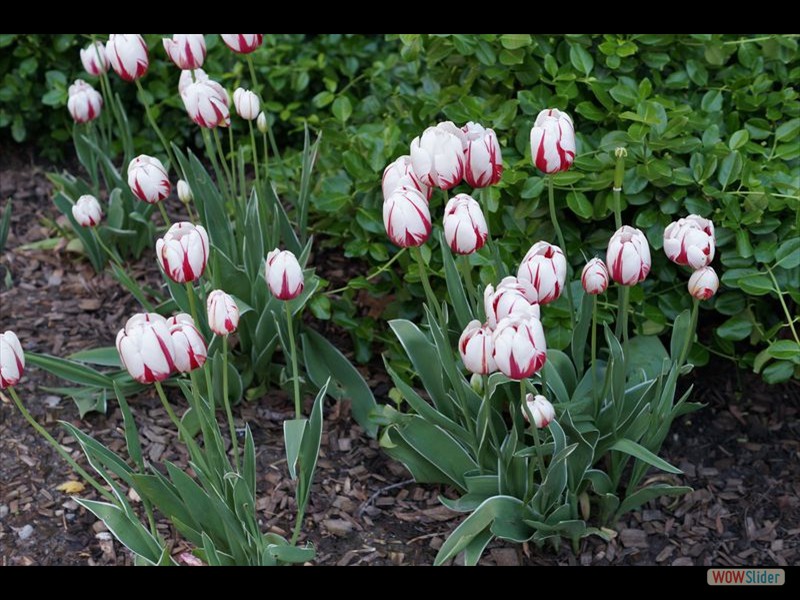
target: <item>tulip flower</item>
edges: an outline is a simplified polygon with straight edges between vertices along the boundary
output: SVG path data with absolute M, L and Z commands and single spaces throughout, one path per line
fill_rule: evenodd
M 422 183 L 415 174 L 412 167 L 410 155 L 403 155 L 387 166 L 384 171 L 382 179 L 382 188 L 384 201 L 397 189 L 401 187 L 415 188 L 425 197 L 426 202 L 430 200 L 433 190 L 432 188 Z
M 547 109 L 540 112 L 531 131 L 530 138 L 533 164 L 541 171 L 547 174 L 551 174 L 568 170 L 575 159 L 576 147 L 573 123 L 569 115 L 556 109 Z
M 223 336 L 227 335 L 233 332 L 237 329 L 240 315 L 238 306 L 231 296 L 221 290 L 214 290 L 208 295 L 207 302 L 207 307 L 208 323 L 211 330 L 218 335 Z
M 91 75 L 98 76 L 107 71 L 109 66 L 105 47 L 102 42 L 96 41 L 85 48 L 80 50 L 80 58 L 85 71 Z
M 95 197 L 89 194 L 80 196 L 76 202 L 72 207 L 72 213 L 74 218 L 81 227 L 94 227 L 102 220 L 102 211 L 99 203 Z
M 543 367 L 546 359 L 546 343 L 541 321 L 532 317 L 520 317 L 512 316 L 501 320 L 493 334 L 494 348 L 494 358 L 500 371 L 507 376 L 516 380 L 528 378 Z
M 508 316 L 540 318 L 540 309 L 537 303 L 531 303 L 529 299 L 537 294 L 529 282 L 512 277 L 506 277 L 501 281 L 496 290 L 491 284 L 484 289 L 484 308 L 488 325 L 492 329 L 496 328 L 499 322 Z
M 643 232 L 638 229 L 625 225 L 615 232 L 609 242 L 607 250 L 607 265 L 611 276 L 617 283 L 627 286 L 635 285 L 645 279 L 650 270 L 651 264 L 651 257 L 648 242 Z
M 414 188 L 401 187 L 393 192 L 386 200 L 383 205 L 383 219 L 385 228 L 390 239 L 394 244 L 400 247 L 420 246 L 426 242 L 431 233 L 431 220 L 427 202 L 422 194 Z
M 226 127 L 230 125 L 229 101 L 227 93 L 223 87 L 217 82 L 208 79 L 196 81 L 187 85 L 181 95 L 185 107 L 191 119 L 197 124 L 204 128 Z
M 187 222 L 177 222 L 171 226 L 164 236 L 156 241 L 156 252 L 158 260 L 164 271 L 172 280 L 178 283 L 184 283 L 194 281 L 202 275 L 206 267 L 209 253 L 209 240 L 205 227 Z
M 137 34 L 111 34 L 106 45 L 106 56 L 113 70 L 125 81 L 133 81 L 143 76 L 148 70 L 149 62 L 147 46 L 141 35 Z
M 479 204 L 470 196 L 466 194 L 458 194 L 450 199 L 445 207 L 444 226 L 445 239 L 453 252 L 457 254 L 471 254 L 483 247 L 488 237 L 488 228 Z
M 467 143 L 465 154 L 464 178 L 469 185 L 474 188 L 481 188 L 496 184 L 500 181 L 503 169 L 501 149 L 496 135 L 493 129 L 486 129 L 478 123 L 468 122 L 462 129 L 466 137 Z
M 253 52 L 259 47 L 260 47 L 263 41 L 264 34 L 220 34 L 223 41 L 229 48 L 235 52 L 244 54 Z
M 179 79 L 178 90 L 180 95 L 182 96 L 187 87 L 194 82 L 202 82 L 209 81 L 209 77 L 205 71 L 201 68 L 198 68 L 193 70 L 182 70 Z
M 174 348 L 174 362 L 176 370 L 182 373 L 186 373 L 203 366 L 207 358 L 207 344 L 197 329 L 191 316 L 185 313 L 180 313 L 166 320 L 169 327 L 169 334 L 172 340 Z
M 478 320 L 472 320 L 465 329 L 459 339 L 459 351 L 465 367 L 472 373 L 484 375 L 497 371 L 497 366 L 493 357 L 494 349 L 492 330 L 486 326 L 482 326 Z
M 85 123 L 95 119 L 99 116 L 103 105 L 103 96 L 90 85 L 82 80 L 78 79 L 69 87 L 67 107 L 71 116 L 76 123 Z
M 719 279 L 714 269 L 710 266 L 706 266 L 695 271 L 690 278 L 688 284 L 689 293 L 695 298 L 699 300 L 706 300 L 712 297 L 716 292 L 719 286 Z
M 172 38 L 162 38 L 165 51 L 170 59 L 174 63 L 181 69 L 187 70 L 196 69 L 202 67 L 206 56 L 206 46 L 205 39 L 203 34 L 174 34 Z
M 193 193 L 188 183 L 183 180 L 179 180 L 177 184 L 177 194 L 179 199 L 184 203 L 190 203 L 193 199 Z
M 263 134 L 268 132 L 268 123 L 266 115 L 262 110 L 258 115 L 256 122 L 258 131 Z
M 715 253 L 715 235 L 713 222 L 697 215 L 690 215 L 670 224 L 664 231 L 664 251 L 669 259 L 679 265 L 687 265 L 696 270 L 709 265 L 713 260 Z
M 446 190 L 450 189 L 455 186 L 462 180 L 464 171 L 464 148 L 466 141 L 464 133 L 451 122 L 447 121 L 426 129 L 421 136 L 416 137 L 411 143 L 410 152 L 413 171 L 422 184 Z
M 527 411 L 522 407 L 522 414 L 526 421 L 529 421 L 528 412 L 532 416 L 535 426 L 540 429 L 548 426 L 551 421 L 555 418 L 555 411 L 553 406 L 543 395 L 534 395 L 529 393 L 526 397 L 526 401 Z
M 287 301 L 296 298 L 304 290 L 304 277 L 302 269 L 294 254 L 288 250 L 280 251 L 277 247 L 267 255 L 265 270 L 265 278 L 272 294 L 279 300 Z
M 25 356 L 16 334 L 9 330 L 4 333 L 0 334 L 0 389 L 4 389 L 10 386 L 16 385 L 22 377 L 25 366 Z
M 128 184 L 135 196 L 145 202 L 153 204 L 169 197 L 171 186 L 166 170 L 161 161 L 156 158 L 142 154 L 132 160 L 128 166 Z
M 260 102 L 258 97 L 254 92 L 240 88 L 235 89 L 233 96 L 233 101 L 238 115 L 245 120 L 252 121 L 258 117 L 260 110 Z
M 116 346 L 123 365 L 134 379 L 142 384 L 151 383 L 168 378 L 175 369 L 175 350 L 168 323 L 166 319 L 156 313 L 139 313 L 130 318 L 123 329 L 119 331 L 116 340 Z
M 581 282 L 585 292 L 591 295 L 596 295 L 605 292 L 608 286 L 609 280 L 609 274 L 605 264 L 600 258 L 592 258 L 585 266 L 582 272 L 581 278 Z
M 539 304 L 546 304 L 555 300 L 561 295 L 566 281 L 567 264 L 563 252 L 559 247 L 540 240 L 530 248 L 519 267 L 517 277 L 531 283 L 537 292 Z

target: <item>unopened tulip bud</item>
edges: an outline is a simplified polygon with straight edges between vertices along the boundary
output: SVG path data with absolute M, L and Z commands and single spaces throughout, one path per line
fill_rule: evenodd
M 72 212 L 73 216 L 80 226 L 85 227 L 94 227 L 102 220 L 102 211 L 99 203 L 95 197 L 89 194 L 80 196 L 76 202 L 72 207 Z
M 526 403 L 527 411 L 523 406 L 522 413 L 525 420 L 530 422 L 529 412 L 532 416 L 535 426 L 540 429 L 548 426 L 551 421 L 555 418 L 555 410 L 551 403 L 542 395 L 534 395 L 529 393 L 526 397 Z
M 145 75 L 148 69 L 149 61 L 147 46 L 141 35 L 137 34 L 111 34 L 106 45 L 106 56 L 113 70 L 125 81 L 133 81 Z
M 178 283 L 184 283 L 194 281 L 202 275 L 206 267 L 209 251 L 209 240 L 205 227 L 187 222 L 179 222 L 172 225 L 163 237 L 156 240 L 156 252 L 158 261 L 169 278 Z
M 623 147 L 619 147 L 615 149 L 615 155 L 616 159 L 614 181 L 614 189 L 621 191 L 623 183 L 625 168 L 625 159 L 627 156 L 627 150 Z
M 25 356 L 16 334 L 9 330 L 4 333 L 0 334 L 0 390 L 17 384 L 23 376 L 25 365 Z
M 541 171 L 547 174 L 551 174 L 568 170 L 574 161 L 576 150 L 575 134 L 572 120 L 569 115 L 556 109 L 545 109 L 539 113 L 530 134 L 533 164 Z
M 203 34 L 174 34 L 172 38 L 163 38 L 163 44 L 166 52 L 170 59 L 174 63 L 181 69 L 187 70 L 196 69 L 202 67 L 206 56 L 206 46 L 205 39 Z
M 615 232 L 609 242 L 607 250 L 607 260 L 608 270 L 612 278 L 619 284 L 627 286 L 632 286 L 644 280 L 650 271 L 651 263 L 651 257 L 648 242 L 643 232 L 638 229 L 625 225 Z
M 235 89 L 233 96 L 234 104 L 238 115 L 243 119 L 251 121 L 257 118 L 260 113 L 260 102 L 258 97 L 254 92 L 240 88 Z
M 260 133 L 264 134 L 268 132 L 268 123 L 266 115 L 263 111 L 259 112 L 256 122 L 257 128 Z
M 608 286 L 609 280 L 609 273 L 603 261 L 598 258 L 592 258 L 585 266 L 582 272 L 581 281 L 583 287 L 586 292 L 591 295 L 596 295 L 605 292 Z
M 214 290 L 208 295 L 207 302 L 207 311 L 209 328 L 218 335 L 223 336 L 227 335 L 233 332 L 237 329 L 240 315 L 238 306 L 231 296 L 221 290 Z
M 91 75 L 98 76 L 108 71 L 108 61 L 106 55 L 106 49 L 102 42 L 97 41 L 85 48 L 80 50 L 80 58 L 85 71 Z
M 185 204 L 187 204 L 193 201 L 193 194 L 191 189 L 188 183 L 183 180 L 179 180 L 177 184 L 177 194 L 180 200 Z
M 279 300 L 287 301 L 296 298 L 304 290 L 304 277 L 302 269 L 297 259 L 293 253 L 287 250 L 282 251 L 276 248 L 267 255 L 265 270 L 265 278 L 272 294 Z
M 706 266 L 694 272 L 690 278 L 688 284 L 688 289 L 691 295 L 699 300 L 706 300 L 712 297 L 718 289 L 719 285 L 719 279 L 714 269 L 710 266 Z
M 489 374 L 497 370 L 497 366 L 493 357 L 494 351 L 494 345 L 492 331 L 488 326 L 482 326 L 478 320 L 472 320 L 466 327 L 459 339 L 459 351 L 465 367 L 472 373 L 482 375 Z

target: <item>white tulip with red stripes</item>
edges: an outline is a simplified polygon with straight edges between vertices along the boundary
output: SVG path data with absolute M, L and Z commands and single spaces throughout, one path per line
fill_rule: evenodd
M 78 79 L 68 88 L 68 98 L 67 107 L 71 116 L 76 123 L 85 123 L 93 120 L 100 115 L 103 104 L 103 100 L 102 95 L 98 92 L 89 84 L 82 80 Z
M 133 379 L 141 383 L 151 383 L 168 378 L 175 370 L 175 350 L 167 319 L 156 313 L 139 313 L 130 318 L 123 329 L 119 331 L 116 340 L 116 346 L 122 363 Z
M 546 342 L 542 325 L 539 319 L 532 317 L 521 317 L 511 316 L 501 320 L 493 333 L 494 349 L 494 358 L 499 370 L 508 377 L 517 380 L 528 378 L 543 367 L 546 360 Z
M 526 401 L 527 411 L 522 407 L 522 414 L 526 421 L 530 421 L 529 412 L 533 419 L 535 426 L 540 429 L 548 426 L 551 421 L 555 418 L 555 410 L 552 404 L 542 395 L 534 395 L 530 393 L 526 395 Z
M 223 41 L 229 48 L 235 52 L 244 54 L 253 52 L 259 47 L 260 47 L 263 41 L 264 34 L 220 34 Z
M 128 166 L 127 175 L 128 184 L 135 196 L 145 202 L 153 204 L 162 200 L 169 196 L 171 189 L 171 185 L 165 168 L 159 159 L 142 154 L 132 160 Z
M 179 77 L 178 90 L 180 95 L 182 95 L 188 86 L 194 82 L 200 82 L 209 81 L 209 77 L 205 71 L 201 68 L 198 68 L 193 70 L 182 70 Z
M 462 129 L 465 135 L 467 143 L 465 151 L 464 179 L 472 188 L 481 188 L 496 184 L 500 181 L 503 170 L 501 149 L 496 134 L 493 129 L 487 129 L 478 123 L 468 122 Z
M 625 225 L 615 232 L 608 244 L 606 260 L 609 272 L 613 280 L 622 285 L 632 286 L 644 280 L 647 276 L 651 267 L 651 257 L 648 242 L 643 232 L 638 229 Z
M 221 290 L 214 290 L 208 295 L 207 302 L 207 312 L 209 328 L 218 335 L 223 336 L 227 335 L 233 332 L 237 329 L 240 316 L 240 312 L 238 306 L 232 297 L 228 294 Z
M 679 265 L 692 267 L 694 269 L 699 269 L 708 265 L 714 260 L 716 242 L 714 226 L 711 221 L 697 215 L 690 215 L 667 226 L 664 232 L 663 246 L 665 253 L 669 259 Z
M 196 81 L 187 85 L 181 93 L 181 97 L 188 114 L 195 123 L 205 128 L 226 127 L 230 125 L 229 97 L 226 90 L 217 82 L 208 79 Z
M 712 297 L 718 289 L 719 285 L 719 280 L 714 268 L 707 266 L 695 271 L 690 278 L 688 284 L 688 290 L 693 297 L 702 300 L 706 300 Z
M 94 196 L 86 194 L 79 197 L 75 204 L 72 207 L 72 215 L 81 227 L 93 227 L 100 223 L 102 216 L 102 210 L 98 201 Z
M 592 258 L 585 266 L 582 272 L 581 282 L 584 289 L 587 294 L 594 295 L 600 294 L 606 291 L 609 281 L 609 275 L 608 270 L 604 262 L 598 258 Z
M 176 370 L 182 373 L 186 373 L 201 367 L 206 361 L 208 352 L 206 343 L 196 326 L 191 316 L 185 313 L 180 313 L 166 320 L 174 348 L 174 362 Z
M 406 247 L 419 246 L 425 243 L 431 234 L 431 220 L 427 202 L 424 196 L 414 188 L 401 187 L 394 191 L 386 200 L 383 205 L 383 219 L 385 228 L 390 239 L 394 244 L 400 247 Z
M 171 226 L 164 236 L 156 241 L 156 252 L 159 263 L 169 278 L 178 283 L 182 283 L 194 281 L 202 275 L 206 267 L 209 253 L 209 240 L 205 227 L 187 222 L 177 222 Z
M 566 281 L 567 265 L 563 252 L 559 247 L 540 240 L 530 248 L 519 267 L 517 277 L 530 282 L 536 291 L 539 304 L 546 304 L 555 300 L 561 295 Z
M 103 73 L 107 72 L 109 66 L 106 54 L 106 48 L 102 42 L 96 41 L 85 48 L 80 50 L 80 58 L 83 66 L 86 72 L 93 76 L 99 76 Z
M 450 199 L 446 205 L 443 224 L 445 239 L 450 248 L 454 253 L 463 255 L 473 253 L 483 247 L 488 237 L 488 226 L 479 204 L 470 196 L 466 194 L 458 194 Z
M 448 190 L 460 183 L 464 173 L 464 148 L 466 144 L 466 138 L 462 130 L 456 127 L 452 122 L 448 121 L 426 129 L 421 136 L 416 137 L 411 143 L 410 152 L 412 167 L 416 176 L 423 184 L 444 190 Z
M 504 278 L 496 289 L 491 284 L 484 289 L 484 309 L 488 325 L 494 330 L 502 319 L 511 316 L 529 317 L 540 318 L 540 309 L 538 303 L 531 303 L 530 298 L 536 298 L 536 293 L 530 283 L 512 276 Z
M 233 96 L 233 101 L 238 115 L 245 120 L 251 121 L 257 118 L 260 112 L 260 101 L 257 95 L 253 92 L 240 87 L 235 90 Z
M 478 320 L 472 320 L 467 326 L 460 337 L 458 347 L 464 366 L 472 373 L 484 375 L 497 371 L 497 366 L 493 357 L 494 350 L 493 333 L 491 328 L 486 325 L 482 326 Z
M 576 146 L 573 122 L 569 115 L 556 109 L 545 109 L 539 113 L 530 134 L 530 138 L 533 164 L 541 171 L 547 174 L 551 174 L 568 170 L 574 162 L 576 151 Z
M 9 330 L 4 333 L 0 334 L 0 389 L 4 389 L 10 386 L 16 385 L 20 380 L 24 372 L 25 364 L 25 356 L 16 334 Z
M 279 300 L 285 301 L 293 299 L 300 295 L 304 288 L 304 277 L 302 269 L 295 255 L 290 251 L 276 248 L 268 254 L 265 267 L 265 278 L 272 294 Z
M 133 81 L 145 75 L 149 66 L 149 60 L 147 46 L 141 35 L 137 34 L 111 34 L 106 45 L 106 56 L 113 70 L 125 81 Z
M 384 201 L 396 190 L 401 187 L 407 187 L 414 188 L 421 192 L 428 202 L 434 189 L 422 183 L 415 174 L 412 167 L 410 155 L 403 155 L 398 158 L 387 166 L 384 171 L 382 179 L 382 188 Z
M 204 63 L 206 55 L 206 42 L 203 34 L 174 34 L 172 38 L 162 38 L 165 51 L 172 62 L 181 69 L 188 70 L 201 68 Z

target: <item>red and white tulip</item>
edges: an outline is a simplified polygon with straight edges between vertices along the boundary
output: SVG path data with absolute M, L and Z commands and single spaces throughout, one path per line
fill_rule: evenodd
M 466 144 L 466 137 L 462 130 L 456 127 L 452 122 L 448 121 L 426 129 L 421 136 L 416 137 L 411 143 L 410 152 L 412 167 L 416 176 L 423 184 L 445 190 L 451 189 L 462 180 L 464 172 L 464 148 Z
M 235 52 L 244 54 L 253 52 L 259 47 L 260 47 L 263 41 L 264 34 L 220 34 L 223 41 L 229 48 Z
M 153 204 L 168 197 L 171 190 L 171 185 L 165 168 L 159 159 L 142 154 L 132 160 L 128 166 L 127 175 L 128 184 L 135 196 L 145 202 Z
M 0 334 L 0 390 L 17 384 L 23 376 L 25 365 L 25 356 L 19 341 L 16 335 L 13 331 L 9 330 L 4 333 Z
M 222 336 L 227 335 L 235 331 L 238 326 L 240 315 L 238 306 L 232 297 L 228 294 L 221 290 L 214 290 L 208 295 L 207 302 L 207 309 L 208 323 L 211 330 L 218 335 Z
M 431 234 L 431 220 L 427 200 L 416 188 L 401 187 L 394 191 L 386 200 L 383 205 L 383 219 L 385 228 L 390 239 L 394 244 L 400 247 L 406 247 L 419 246 L 425 243 Z
M 209 239 L 205 228 L 201 225 L 195 225 L 189 222 L 177 222 L 171 226 L 164 236 L 156 241 L 156 252 L 158 261 L 169 278 L 178 283 L 184 283 L 197 280 L 203 273 L 206 267 L 209 253 Z
M 191 316 L 185 313 L 180 313 L 166 320 L 174 348 L 174 362 L 176 370 L 182 373 L 186 373 L 201 367 L 206 361 L 208 353 L 206 343 L 201 334 L 197 329 Z
M 530 138 L 533 164 L 541 171 L 547 174 L 551 174 L 568 170 L 574 162 L 576 151 L 576 146 L 573 122 L 569 115 L 556 109 L 545 109 L 539 113 L 530 134 Z
M 182 70 L 179 77 L 178 90 L 180 95 L 182 96 L 187 87 L 194 82 L 200 82 L 209 81 L 209 77 L 205 71 L 202 68 L 198 68 L 193 70 Z
M 206 55 L 206 42 L 203 34 L 174 34 L 172 38 L 163 38 L 163 43 L 165 51 L 172 62 L 181 69 L 188 70 L 197 69 L 203 66 Z
M 596 257 L 587 262 L 582 272 L 581 279 L 582 286 L 587 294 L 594 295 L 600 294 L 606 291 L 609 283 L 609 275 L 608 270 L 604 262 L 599 258 Z
M 116 346 L 123 365 L 134 380 L 145 384 L 163 380 L 169 377 L 175 370 L 175 350 L 167 319 L 156 313 L 139 313 L 130 318 L 123 329 L 119 331 L 116 340 Z
M 445 208 L 445 213 L 443 222 L 445 239 L 452 251 L 457 254 L 471 254 L 483 247 L 488 237 L 488 226 L 479 204 L 470 196 L 466 194 L 458 194 L 450 199 Z
M 699 269 L 708 265 L 714 260 L 716 242 L 714 226 L 711 221 L 697 215 L 690 215 L 667 226 L 664 232 L 664 251 L 669 259 L 679 265 L 692 267 L 694 269 Z
M 552 404 L 542 395 L 534 395 L 529 393 L 526 397 L 527 412 L 524 407 L 521 412 L 526 421 L 530 421 L 529 413 L 532 416 L 535 426 L 540 429 L 548 426 L 551 421 L 555 418 L 555 410 Z
M 93 76 L 99 76 L 107 71 L 109 66 L 108 60 L 106 54 L 106 48 L 102 42 L 96 41 L 85 48 L 80 50 L 80 58 L 83 66 L 86 72 Z
M 98 201 L 94 196 L 86 194 L 79 197 L 75 204 L 72 207 L 72 214 L 77 223 L 83 227 L 93 227 L 99 224 L 102 218 L 102 212 L 101 207 Z
M 706 266 L 695 271 L 690 278 L 688 284 L 688 290 L 693 297 L 702 300 L 706 300 L 710 298 L 717 292 L 719 285 L 719 279 L 714 269 L 710 266 Z
M 111 34 L 106 45 L 106 56 L 113 70 L 125 81 L 133 81 L 145 75 L 149 66 L 149 59 L 147 45 L 140 34 Z
M 257 95 L 253 92 L 240 87 L 235 90 L 233 96 L 233 101 L 238 115 L 245 120 L 251 121 L 257 118 L 260 112 L 260 101 Z
M 294 299 L 301 294 L 304 288 L 304 277 L 302 269 L 295 255 L 290 251 L 276 248 L 267 255 L 265 270 L 265 279 L 272 294 L 279 300 L 285 301 Z
M 649 246 L 646 237 L 641 230 L 625 225 L 615 232 L 608 244 L 606 260 L 609 272 L 613 280 L 622 285 L 632 286 L 644 280 L 647 276 L 651 267 L 651 258 Z
M 429 201 L 432 195 L 433 189 L 422 183 L 413 170 L 410 156 L 404 154 L 387 166 L 384 171 L 382 179 L 382 188 L 384 201 L 396 190 L 402 187 L 415 188 Z
M 493 333 L 491 328 L 486 325 L 482 326 L 478 320 L 472 320 L 467 326 L 460 337 L 458 347 L 464 365 L 471 373 L 485 375 L 497 371 L 497 366 L 493 357 L 494 350 Z
M 519 267 L 517 277 L 530 282 L 538 294 L 538 304 L 546 304 L 559 298 L 563 290 L 566 281 L 567 265 L 563 252 L 559 247 L 540 240 L 530 248 Z
M 225 89 L 217 82 L 207 79 L 203 80 L 199 79 L 186 85 L 181 95 L 185 108 L 191 119 L 197 124 L 204 128 L 226 127 L 230 125 L 229 97 Z
M 67 107 L 71 116 L 76 123 L 85 123 L 93 120 L 99 116 L 103 105 L 103 100 L 102 95 L 98 92 L 89 84 L 82 80 L 78 79 L 68 88 L 68 98 Z
M 541 321 L 532 317 L 516 317 L 512 316 L 501 320 L 493 334 L 494 348 L 494 358 L 499 370 L 509 378 L 517 380 L 528 378 L 543 367 L 546 360 L 546 342 Z
M 496 289 L 491 284 L 484 289 L 484 309 L 488 325 L 493 329 L 497 327 L 498 323 L 507 317 L 527 317 L 540 318 L 540 306 L 535 302 L 536 292 L 530 283 L 525 280 L 510 276 L 503 279 Z M 531 298 L 535 299 L 532 304 Z
M 478 123 L 468 122 L 462 129 L 466 138 L 464 178 L 468 185 L 474 188 L 481 188 L 496 184 L 500 181 L 503 170 L 501 149 L 496 134 L 493 129 L 487 129 Z

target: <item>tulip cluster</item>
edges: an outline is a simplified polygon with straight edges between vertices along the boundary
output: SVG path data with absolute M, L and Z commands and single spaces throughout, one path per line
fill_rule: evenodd
M 690 266 L 694 271 L 688 282 L 689 293 L 698 300 L 707 300 L 715 294 L 719 286 L 719 280 L 714 269 L 710 266 L 715 254 L 716 243 L 714 226 L 711 221 L 700 216 L 693 214 L 672 223 L 665 228 L 663 240 L 665 253 L 670 260 L 681 266 Z

